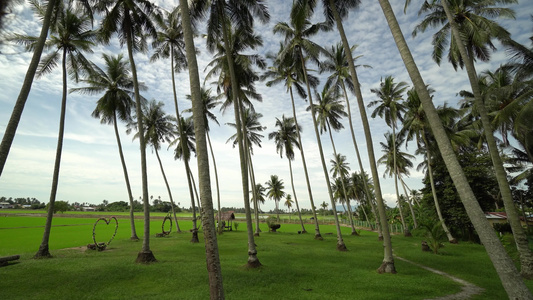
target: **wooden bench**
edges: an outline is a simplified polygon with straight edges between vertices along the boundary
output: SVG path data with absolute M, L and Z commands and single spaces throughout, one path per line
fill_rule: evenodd
M 12 255 L 14 256 L 10 256 L 0 257 L 0 266 L 4 266 L 8 265 L 9 260 L 10 261 L 14 261 L 20 259 L 20 255 Z

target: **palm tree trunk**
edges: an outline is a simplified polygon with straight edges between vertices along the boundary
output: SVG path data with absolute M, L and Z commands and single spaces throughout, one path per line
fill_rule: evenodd
M 323 170 L 328 190 L 330 200 L 332 207 L 337 233 L 337 250 L 342 251 L 347 251 L 346 245 L 343 240 L 341 231 L 334 200 L 333 195 L 324 157 L 321 141 L 316 118 L 315 114 L 315 110 L 312 99 L 312 96 L 308 79 L 306 68 L 302 50 L 300 46 L 299 53 L 302 67 L 307 88 L 307 89 L 313 122 L 316 137 L 320 155 Z
M 330 0 L 330 6 L 331 6 L 347 58 L 348 63 L 353 85 L 354 85 L 356 96 L 366 141 L 369 160 L 374 186 L 378 212 L 379 212 L 379 221 L 381 225 L 381 230 L 383 234 L 384 258 L 382 263 L 378 270 L 379 273 L 396 273 L 392 250 L 392 244 L 388 228 L 387 217 L 384 202 L 382 197 L 379 179 L 371 134 L 365 107 L 355 67 L 353 63 L 353 59 L 347 38 L 343 28 L 342 21 L 336 9 L 334 0 Z
M 198 207 L 198 211 L 201 218 L 202 210 L 201 204 L 200 202 L 200 198 L 198 194 L 197 187 L 196 189 L 196 184 L 194 179 L 194 175 L 193 175 L 191 170 L 189 168 L 189 172 L 191 179 L 192 185 L 195 197 L 196 197 L 196 199 Z
M 305 229 L 301 214 L 297 197 L 294 185 L 294 181 L 293 176 L 292 166 L 291 159 L 287 157 L 289 164 L 290 175 L 292 191 L 293 191 L 294 198 L 297 209 L 300 222 L 302 229 L 301 233 L 307 233 L 307 231 Z
M 210 138 L 208 131 L 206 131 L 206 136 L 209 147 L 209 148 L 213 162 L 214 173 L 217 192 L 217 199 L 218 219 L 218 224 L 221 224 L 221 211 L 220 194 L 220 190 L 219 185 L 218 176 L 215 158 Z M 200 181 L 199 184 L 201 184 Z
M 252 188 L 254 208 L 254 218 L 256 227 L 255 231 L 254 236 L 259 236 L 261 231 L 259 227 L 260 223 L 259 222 L 259 211 L 257 198 L 258 196 L 256 186 L 255 175 L 253 165 L 253 163 L 250 151 L 247 151 L 249 165 L 250 179 Z
M 143 134 L 139 134 L 140 147 L 141 157 L 142 187 L 144 214 L 144 232 L 142 248 L 138 255 L 136 262 L 141 263 L 148 263 L 157 261 L 150 248 L 149 242 L 150 230 L 150 209 L 148 187 L 147 171 L 146 152 L 146 142 Z M 127 36 L 126 38 L 129 58 L 134 86 L 138 131 L 140 133 L 144 133 L 142 118 L 142 113 L 141 102 L 138 79 L 136 69 L 136 67 L 133 55 L 132 35 L 131 31 L 127 31 Z
M 117 123 L 116 110 L 113 113 L 113 122 L 115 134 L 117 141 L 118 148 L 124 175 L 128 194 L 130 206 L 130 213 L 129 211 L 130 219 L 131 235 L 130 240 L 134 241 L 138 241 L 139 239 L 136 233 L 134 214 L 133 195 L 132 195 L 130 183 L 122 148 Z
M 58 185 L 60 167 L 62 150 L 64 133 L 66 109 L 67 91 L 67 81 L 66 58 L 66 49 L 63 49 L 62 60 L 63 90 L 61 103 L 60 120 L 58 138 L 52 183 L 52 184 L 46 222 L 42 240 L 38 251 L 34 256 L 34 258 L 42 258 L 51 257 L 49 250 L 49 240 L 51 229 L 55 203 Z
M 323 239 L 320 233 L 319 225 L 313 198 L 307 167 L 304 152 L 303 145 L 301 139 L 300 130 L 297 130 L 297 135 L 300 146 L 300 153 L 302 158 L 302 162 L 305 176 L 308 192 L 309 197 L 311 205 L 311 209 L 313 214 L 313 218 L 315 223 L 315 239 L 319 240 L 323 240 Z M 296 128 L 300 128 L 299 127 L 297 120 L 294 100 L 292 88 L 291 86 L 289 89 L 290 92 L 293 116 Z
M 214 300 L 216 299 L 220 300 L 224 299 L 224 293 L 222 276 L 215 225 L 213 213 L 209 171 L 209 163 L 206 144 L 204 137 L 206 130 L 206 125 L 204 119 L 203 105 L 200 93 L 200 83 L 195 49 L 187 0 L 180 0 L 179 3 L 182 14 L 181 18 L 188 65 L 194 124 L 197 149 L 197 159 L 201 199 L 203 203 L 204 211 L 202 218 L 203 229 L 206 254 L 206 263 L 209 279 L 210 299 Z
M 491 125 L 487 110 L 483 101 L 480 90 L 476 71 L 473 62 L 473 58 L 468 55 L 466 49 L 460 36 L 460 32 L 446 1 L 441 1 L 452 30 L 453 37 L 457 44 L 465 65 L 474 96 L 475 103 L 480 116 L 487 144 L 494 168 L 496 177 L 509 222 L 511 226 L 517 249 L 520 255 L 521 271 L 522 276 L 528 279 L 533 279 L 533 254 L 529 247 L 527 236 L 521 225 L 518 212 L 514 204 L 510 187 L 507 179 L 507 175 L 503 165 L 493 133 L 493 129 Z
M 411 214 L 413 221 L 415 230 L 418 226 L 418 225 L 416 217 L 411 200 L 408 193 L 406 185 L 402 177 L 399 177 L 400 181 L 401 184 L 405 194 L 407 201 Z
M 160 158 L 158 151 L 156 147 L 154 147 L 155 153 L 161 170 L 162 174 L 167 190 L 171 204 L 172 211 L 174 218 L 177 230 L 177 232 L 181 232 L 177 218 L 174 206 L 175 206 L 174 203 L 170 187 Z
M 39 64 L 42 52 L 47 38 L 52 16 L 54 9 L 56 0 L 49 0 L 45 14 L 40 34 L 35 46 L 32 58 L 25 76 L 19 95 L 17 99 L 10 118 L 6 127 L 5 132 L 0 145 L 0 176 L 1 176 L 13 141 L 15 136 L 18 125 L 33 82 L 34 77 Z
M 449 242 L 453 244 L 457 244 L 457 240 L 453 237 L 446 224 L 441 211 L 437 196 L 436 191 L 434 180 L 432 172 L 432 164 L 428 146 L 427 138 L 425 134 L 425 130 L 423 130 L 422 135 L 424 143 L 426 150 L 426 157 L 428 168 L 428 174 L 432 191 L 433 198 L 438 217 L 443 229 L 447 236 Z
M 487 220 L 477 200 L 459 163 L 437 113 L 425 84 L 420 74 L 405 40 L 389 2 L 385 0 L 378 0 L 381 6 L 388 23 L 390 29 L 410 77 L 421 100 L 423 107 L 440 150 L 451 177 L 458 192 L 469 217 L 473 224 L 495 268 L 510 299 L 533 299 L 533 296 L 523 281 L 513 262 L 506 252 L 493 229 Z
M 193 189 L 193 184 L 191 178 L 190 170 L 188 161 L 184 156 L 183 158 L 187 179 L 189 191 L 189 193 L 191 200 L 191 206 L 193 215 L 192 220 L 193 226 L 191 230 L 192 236 L 190 242 L 193 243 L 199 243 L 198 233 L 197 220 L 196 210 L 195 199 Z M 182 143 L 183 145 L 183 141 L 182 139 Z M 202 216 L 201 213 L 200 216 Z
M 412 237 L 412 234 L 410 232 L 408 224 L 406 224 L 404 217 L 398 186 L 398 176 L 397 159 L 396 134 L 395 130 L 396 126 L 396 119 L 393 115 L 392 132 L 393 155 L 393 164 L 395 188 L 397 199 L 398 206 L 401 220 L 404 231 L 404 236 L 407 237 Z
M 343 173 L 339 169 L 339 173 L 341 178 L 341 183 L 346 203 L 348 200 L 348 194 L 345 185 L 345 178 Z M 334 157 L 336 158 L 337 157 L 337 153 L 334 141 L 332 135 L 331 127 L 329 123 L 330 122 L 326 120 L 327 128 L 328 126 L 329 135 L 334 153 Z M 353 220 L 353 216 L 351 213 L 351 208 L 348 209 L 349 213 L 349 217 L 351 228 L 352 230 L 351 235 L 359 235 L 355 229 L 355 225 Z M 344 204 L 343 202 L 343 206 L 346 212 L 346 207 L 345 209 Z
M 251 217 L 249 198 L 249 190 L 245 150 L 245 140 L 242 123 L 242 118 L 243 116 L 240 107 L 240 101 L 238 95 L 238 85 L 235 72 L 233 59 L 231 51 L 231 45 L 227 26 L 226 25 L 226 17 L 223 10 L 223 5 L 219 5 L 221 11 L 218 12 L 222 18 L 222 29 L 225 48 L 231 80 L 231 87 L 235 114 L 237 133 L 237 138 L 239 151 L 241 172 L 241 177 L 243 188 L 243 198 L 245 206 L 248 238 L 248 257 L 247 266 L 251 268 L 256 268 L 262 266 L 257 256 L 257 250 L 255 246 L 253 229 Z

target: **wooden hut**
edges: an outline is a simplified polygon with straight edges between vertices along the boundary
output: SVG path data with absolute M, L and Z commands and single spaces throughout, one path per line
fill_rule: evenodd
M 233 231 L 232 230 L 232 220 L 236 219 L 235 218 L 234 211 L 229 211 L 225 212 L 222 212 L 221 215 L 221 221 L 223 225 L 225 230 Z M 218 221 L 218 215 L 219 214 L 215 215 L 215 220 Z

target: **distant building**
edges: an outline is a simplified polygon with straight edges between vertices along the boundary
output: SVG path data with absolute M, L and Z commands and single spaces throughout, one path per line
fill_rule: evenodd
M 96 211 L 94 207 L 85 206 L 87 207 L 82 207 L 82 210 L 85 211 Z
M 13 208 L 12 204 L 11 204 L 7 202 L 0 202 L 0 209 L 2 209 Z
M 508 221 L 506 212 L 485 212 L 485 215 L 487 219 L 492 226 L 497 223 L 507 223 Z M 522 226 L 526 226 L 526 221 L 522 215 L 518 215 Z M 527 218 L 527 222 L 530 227 L 532 223 L 533 225 L 533 219 L 531 215 L 530 214 Z

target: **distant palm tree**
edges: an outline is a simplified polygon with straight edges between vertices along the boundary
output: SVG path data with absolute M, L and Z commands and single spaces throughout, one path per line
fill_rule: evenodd
M 285 206 L 287 206 L 289 213 L 289 220 L 291 220 L 291 210 L 293 202 L 292 198 L 290 194 L 287 194 L 286 199 L 286 201 L 284 203 Z
M 105 13 L 102 19 L 100 32 L 103 42 L 108 43 L 112 35 L 117 34 L 121 47 L 126 43 L 131 69 L 134 88 L 134 96 L 136 104 L 136 116 L 142 116 L 142 105 L 136 66 L 133 54 L 134 51 L 142 52 L 146 50 L 146 40 L 148 37 L 157 38 L 157 32 L 151 20 L 152 15 L 156 9 L 154 5 L 148 0 L 110 0 L 111 1 L 97 1 L 94 7 L 96 11 Z M 139 135 L 141 159 L 142 193 L 144 212 L 144 234 L 142 247 L 135 262 L 144 263 L 156 262 L 156 260 L 150 248 L 149 238 L 150 234 L 150 210 L 148 186 L 146 155 L 146 142 L 143 135 Z M 142 118 L 138 118 L 138 132 L 144 132 Z
M 160 158 L 159 151 L 161 147 L 161 143 L 164 142 L 170 143 L 176 134 L 175 125 L 176 120 L 171 116 L 166 114 L 163 109 L 164 103 L 162 102 L 158 102 L 154 99 L 147 104 L 149 105 L 143 105 L 143 120 L 145 132 L 143 134 L 148 145 L 151 145 L 156 155 L 160 168 L 167 190 L 171 204 L 171 208 L 176 226 L 177 232 L 181 232 L 175 210 L 175 205 L 170 187 Z M 138 127 L 135 121 L 128 124 L 128 132 L 137 128 Z M 139 138 L 140 134 L 138 132 L 134 135 L 134 139 Z
M 96 36 L 96 32 L 91 29 L 91 20 L 82 14 L 81 10 L 77 9 L 69 4 L 61 2 L 54 8 L 56 9 L 53 16 L 54 21 L 49 28 L 50 36 L 46 41 L 44 47 L 45 50 L 51 49 L 52 51 L 43 58 L 39 64 L 37 72 L 37 76 L 42 76 L 51 72 L 57 65 L 58 61 L 61 61 L 63 84 L 58 139 L 47 219 L 43 236 L 39 249 L 35 255 L 36 258 L 45 257 L 50 257 L 49 246 L 49 240 L 56 196 L 59 180 L 59 175 L 65 125 L 65 121 L 67 98 L 67 87 L 68 75 L 76 81 L 79 81 L 81 74 L 90 72 L 91 63 L 84 57 L 83 52 L 92 52 L 91 47 L 95 45 Z M 40 40 L 36 37 L 21 35 L 14 35 L 13 40 L 26 46 L 27 50 L 34 50 Z M 37 2 L 31 2 L 35 10 L 41 18 L 45 17 L 46 6 L 42 6 Z
M 93 66 L 93 71 L 87 79 L 80 80 L 90 86 L 71 89 L 70 92 L 79 92 L 83 94 L 93 95 L 104 93 L 102 97 L 97 100 L 97 105 L 92 114 L 93 117 L 100 118 L 102 124 L 113 124 L 125 180 L 127 189 L 130 208 L 130 219 L 131 235 L 130 239 L 135 241 L 139 240 L 135 227 L 133 198 L 127 169 L 123 153 L 117 124 L 119 120 L 127 123 L 132 121 L 131 111 L 135 104 L 132 98 L 133 94 L 133 82 L 130 75 L 130 69 L 128 61 L 123 60 L 122 53 L 115 57 L 103 53 L 103 57 L 106 65 L 106 71 L 102 70 L 96 66 Z M 145 91 L 144 85 L 140 85 L 140 89 Z
M 285 196 L 283 180 L 280 180 L 277 175 L 271 175 L 270 180 L 265 183 L 266 184 L 267 192 L 266 196 L 274 200 L 275 204 L 275 207 L 278 223 L 280 219 L 279 216 L 279 201 Z
M 276 150 L 282 158 L 284 152 L 289 163 L 289 168 L 291 181 L 291 185 L 301 225 L 302 229 L 302 234 L 306 232 L 303 222 L 295 189 L 294 184 L 292 165 L 292 161 L 294 158 L 294 147 L 299 148 L 300 146 L 297 140 L 297 132 L 301 130 L 295 123 L 293 118 L 287 118 L 283 115 L 281 120 L 276 118 L 275 126 L 280 128 L 276 132 L 271 132 L 268 136 L 269 139 L 274 139 L 276 146 Z
M 359 235 L 356 231 L 350 202 L 349 191 L 350 184 L 349 179 L 349 172 L 350 168 L 346 162 L 346 156 L 339 153 L 335 153 L 334 158 L 330 160 L 331 167 L 330 171 L 333 177 L 336 181 L 337 189 L 338 194 L 342 195 L 341 199 L 346 203 L 351 227 L 352 229 L 352 235 Z

